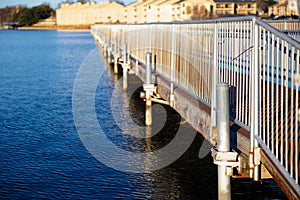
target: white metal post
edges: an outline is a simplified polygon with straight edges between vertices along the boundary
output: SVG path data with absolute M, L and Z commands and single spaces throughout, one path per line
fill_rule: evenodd
M 211 122 L 210 139 L 212 144 L 215 145 L 216 145 L 214 139 L 214 134 L 216 127 L 216 104 L 217 106 L 216 97 L 216 87 L 218 80 L 218 30 L 217 23 L 216 21 L 214 25 L 213 44 L 213 60 L 212 85 L 211 107 Z
M 117 39 L 115 39 L 114 54 L 114 73 L 117 74 L 118 74 L 118 56 L 119 58 L 118 52 Z
M 175 100 L 174 91 L 174 81 L 175 65 L 175 59 L 174 61 L 176 54 L 175 55 L 176 49 L 176 39 L 175 30 L 175 26 L 176 25 L 172 24 L 172 33 L 171 48 L 171 55 L 170 60 L 171 58 L 170 66 L 170 83 L 171 81 L 170 90 L 170 106 L 173 107 L 174 107 L 174 98 Z
M 152 66 L 152 54 L 149 52 L 147 52 L 146 55 L 146 76 L 145 78 L 146 82 L 144 83 L 149 84 L 151 83 L 152 67 L 151 64 Z
M 224 83 L 219 83 L 216 88 L 217 89 L 216 93 L 217 97 L 217 123 L 218 145 L 218 152 L 225 152 L 225 153 L 230 151 L 230 139 L 229 116 L 229 88 L 228 84 Z M 226 171 L 228 166 L 224 165 L 218 165 L 218 199 L 221 200 L 230 200 L 231 198 L 231 194 L 230 175 L 229 177 Z
M 127 64 L 127 45 L 125 42 L 123 45 L 123 63 L 126 64 Z
M 128 64 L 127 53 L 127 45 L 128 44 L 124 43 L 123 48 L 123 61 L 122 65 L 123 71 L 123 91 L 127 91 L 128 85 L 128 70 L 130 69 L 130 65 Z
M 123 68 L 123 91 L 127 91 L 128 85 L 128 69 L 125 65 Z
M 145 79 L 146 81 L 143 87 L 146 94 L 146 103 L 145 118 L 145 122 L 146 126 L 148 126 L 152 125 L 152 112 L 151 107 L 152 105 L 151 96 L 153 93 L 155 88 L 154 85 L 151 80 L 152 78 L 152 54 L 149 52 L 147 52 L 146 55 L 146 75 Z
M 251 95 L 251 112 L 250 143 L 249 168 L 250 177 L 257 181 L 258 180 L 260 180 L 260 168 L 259 164 L 256 159 L 258 155 L 257 156 L 258 150 L 258 143 L 255 137 L 259 132 L 259 109 L 260 105 L 259 94 L 260 93 L 259 86 L 260 75 L 259 64 L 259 44 L 260 38 L 258 26 L 256 22 L 254 17 L 252 24 L 253 22 L 253 38 L 252 36 L 253 42 L 253 58 L 251 74 L 251 82 L 252 86 Z

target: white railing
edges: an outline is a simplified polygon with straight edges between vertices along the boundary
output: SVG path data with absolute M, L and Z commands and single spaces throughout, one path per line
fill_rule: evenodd
M 258 101 L 259 105 L 257 122 L 259 127 L 255 137 L 261 146 L 270 151 L 271 155 L 273 155 L 274 161 L 278 166 L 282 166 L 296 184 L 299 184 L 299 119 L 299 111 L 300 107 L 299 98 L 300 84 L 299 80 L 300 74 L 300 44 L 294 40 L 279 32 L 274 28 L 269 26 L 261 21 L 257 20 L 255 27 L 255 39 L 257 47 L 256 50 L 257 59 L 255 65 L 259 73 L 258 94 Z
M 297 41 L 299 41 L 300 43 L 300 20 L 298 19 L 293 19 L 289 20 L 265 20 L 265 22 L 280 30 L 284 32 Z
M 300 107 L 299 98 L 300 85 L 299 81 L 300 73 L 300 43 L 288 37 L 284 33 L 262 21 L 253 17 L 236 18 L 176 23 L 139 24 L 135 25 L 94 25 L 91 32 L 99 37 L 99 41 L 106 47 L 116 46 L 121 48 L 123 43 L 127 43 L 131 56 L 145 63 L 145 52 L 151 52 L 156 58 L 156 72 L 168 79 L 175 84 L 201 100 L 212 108 L 212 126 L 215 126 L 215 108 L 216 104 L 215 87 L 217 82 L 227 82 L 231 87 L 231 118 L 242 127 L 251 132 L 250 145 L 250 152 L 254 152 L 256 147 L 263 147 L 277 165 L 284 171 L 295 188 L 299 191 L 299 119 L 299 111 Z M 255 163 L 251 163 L 255 169 Z
M 292 19 L 288 20 L 264 20 L 264 22 L 265 22 L 280 30 L 300 30 L 300 20 L 298 19 Z

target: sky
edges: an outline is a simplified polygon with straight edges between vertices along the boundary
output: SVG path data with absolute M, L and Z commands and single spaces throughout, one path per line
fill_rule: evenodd
M 49 3 L 52 8 L 56 8 L 58 4 L 66 0 L 0 0 L 0 8 L 3 8 L 7 6 L 22 5 L 26 5 L 27 7 L 31 7 L 39 5 L 43 3 Z M 134 0 L 123 0 L 127 5 L 127 2 L 131 2 Z M 99 2 L 104 1 L 102 0 L 94 0 L 92 1 Z

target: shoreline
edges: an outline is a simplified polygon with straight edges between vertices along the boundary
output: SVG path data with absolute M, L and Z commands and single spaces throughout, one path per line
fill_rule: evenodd
M 15 30 L 49 30 L 66 31 L 90 31 L 90 25 L 81 25 L 75 26 L 77 25 L 67 26 L 58 26 L 54 25 L 56 26 L 28 26 L 20 27 L 17 29 Z

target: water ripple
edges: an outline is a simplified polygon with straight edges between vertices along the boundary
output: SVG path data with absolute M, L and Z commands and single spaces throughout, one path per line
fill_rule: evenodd
M 32 31 L 0 31 L 1 44 L 0 49 L 1 66 L 0 81 L 0 188 L 0 199 L 165 199 L 217 199 L 217 189 L 216 168 L 209 155 L 203 159 L 198 159 L 198 152 L 203 138 L 198 135 L 190 149 L 176 162 L 166 168 L 147 174 L 134 174 L 119 172 L 109 168 L 96 160 L 84 147 L 77 134 L 73 119 L 72 106 L 72 95 L 74 80 L 81 63 L 95 46 L 93 39 L 88 32 Z M 106 81 L 100 82 L 96 96 L 96 108 L 98 119 L 112 141 L 126 150 L 144 151 L 146 143 L 145 139 L 137 140 L 129 135 L 124 135 L 113 120 L 110 108 L 110 99 L 115 82 L 112 76 L 107 72 Z M 276 184 L 271 180 L 267 180 L 262 188 L 249 180 L 233 180 L 233 199 L 248 197 L 252 199 L 285 198 Z M 151 143 L 151 150 L 159 148 L 167 143 L 173 138 L 177 129 L 176 122 L 181 119 L 173 110 L 168 121 L 169 125 L 165 127 L 162 132 L 154 136 Z M 135 123 L 142 125 L 144 118 L 144 103 L 137 97 L 130 100 L 129 110 Z M 124 118 L 124 132 L 132 131 Z

